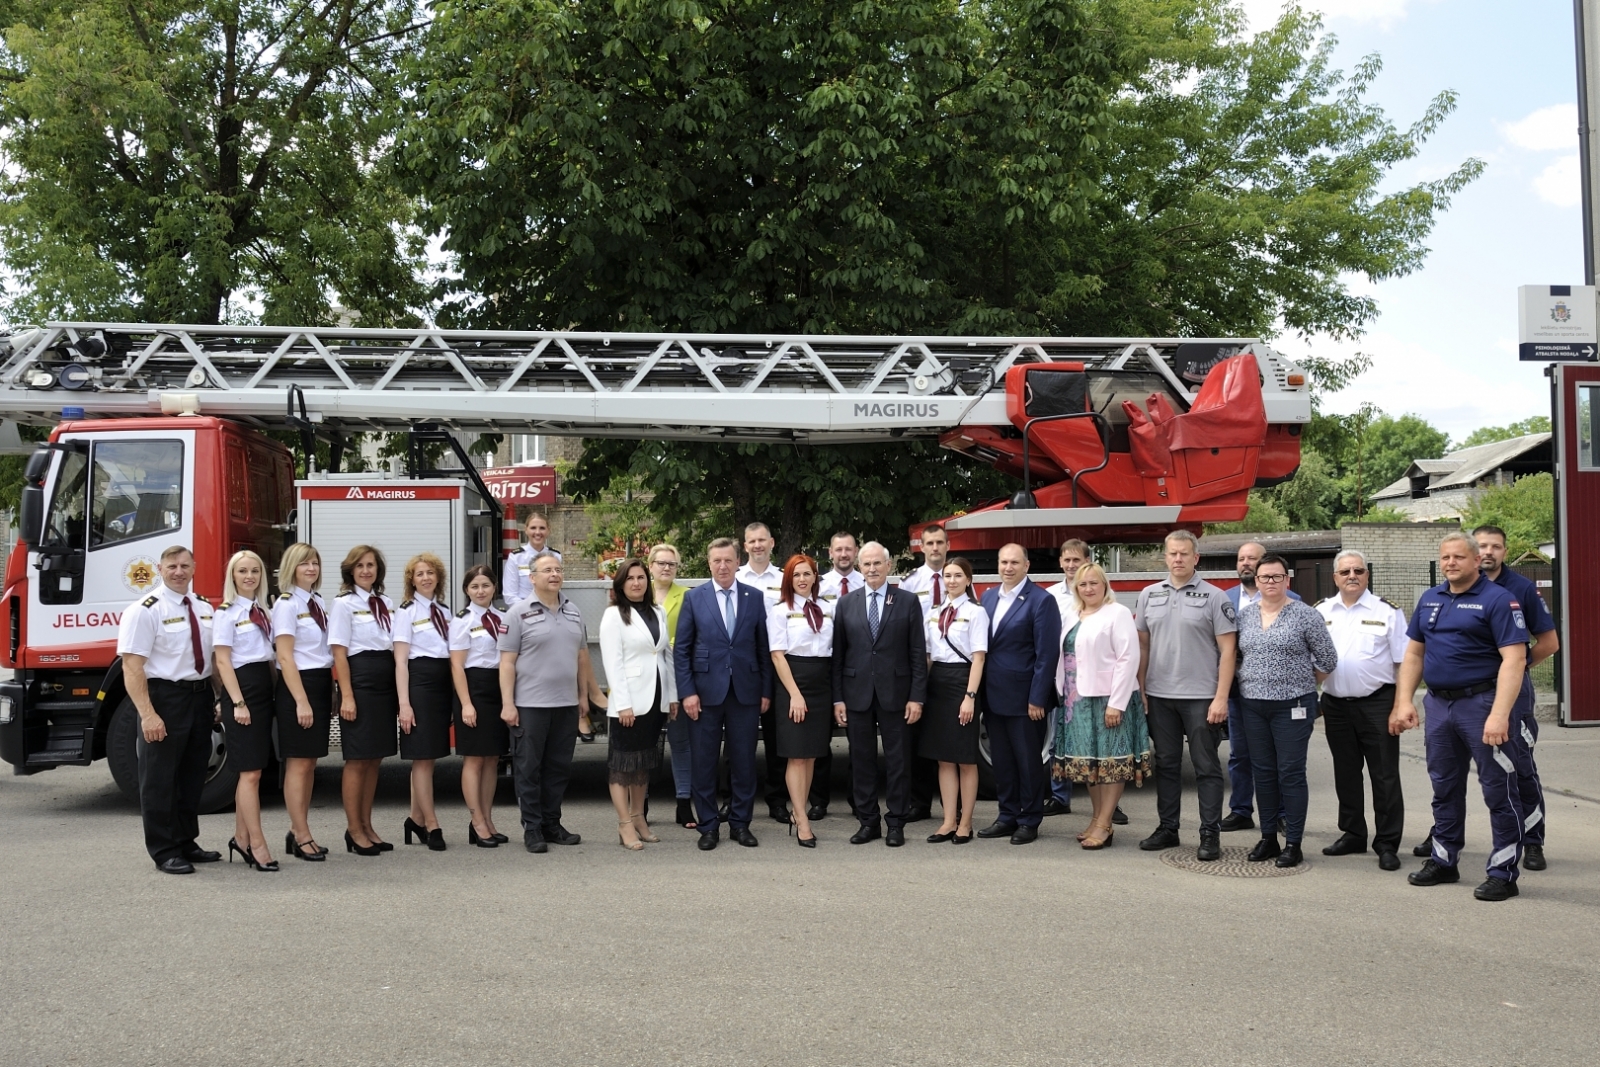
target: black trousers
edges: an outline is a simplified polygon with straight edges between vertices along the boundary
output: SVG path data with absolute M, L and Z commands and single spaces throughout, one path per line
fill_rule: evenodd
M 883 710 L 874 696 L 871 706 L 865 709 L 848 709 L 847 718 L 853 811 L 863 826 L 876 826 L 879 821 L 879 796 L 877 766 L 878 742 L 881 735 L 886 772 L 884 820 L 890 828 L 903 828 L 907 818 L 911 780 L 911 756 L 910 729 L 905 720 L 905 708 Z
M 1342 698 L 1324 694 L 1321 699 L 1324 728 L 1333 764 L 1340 831 L 1369 841 L 1364 800 L 1363 765 L 1370 776 L 1375 830 L 1370 839 L 1375 851 L 1399 851 L 1403 833 L 1404 805 L 1399 771 L 1400 739 L 1388 732 L 1388 720 L 1395 698 L 1395 686 L 1390 684 L 1363 698 Z
M 148 682 L 151 705 L 166 727 L 166 738 L 157 742 L 146 742 L 141 728 L 136 745 L 142 820 L 147 851 L 157 865 L 197 847 L 199 804 L 211 753 L 211 728 L 214 718 L 214 696 L 210 681 L 170 682 L 151 678 Z
M 578 706 L 538 708 L 518 706 L 519 724 L 510 728 L 514 782 L 525 836 L 560 826 L 562 802 L 568 782 L 578 731 Z

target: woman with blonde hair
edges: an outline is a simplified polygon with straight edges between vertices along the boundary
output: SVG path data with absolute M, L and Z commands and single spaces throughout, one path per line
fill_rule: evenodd
M 223 605 L 216 610 L 213 634 L 214 672 L 225 693 L 223 723 L 228 763 L 239 772 L 235 796 L 236 833 L 229 843 L 229 861 L 236 851 L 253 871 L 276 872 L 280 865 L 273 859 L 261 823 L 259 788 L 262 771 L 271 760 L 275 678 L 272 624 L 266 610 L 266 567 L 259 554 L 244 549 L 230 557 L 224 575 Z
M 328 753 L 333 694 L 332 655 L 328 640 L 328 614 L 316 589 L 321 579 L 321 557 L 314 545 L 298 542 L 287 547 L 280 561 L 278 580 L 281 593 L 272 610 L 273 637 L 279 669 L 276 700 L 279 751 L 285 763 L 283 793 L 291 825 L 285 848 L 302 861 L 323 861 L 328 851 L 314 841 L 308 820 L 316 762 Z
M 446 608 L 438 601 L 446 587 L 446 568 L 437 555 L 425 552 L 412 557 L 404 567 L 403 600 L 395 614 L 393 650 L 397 691 L 399 697 L 400 757 L 411 762 L 411 810 L 404 824 L 404 842 L 411 845 L 413 836 L 436 852 L 447 848 L 435 810 L 433 774 L 436 760 L 449 755 L 453 688 L 449 640 L 450 622 Z
M 341 750 L 344 760 L 342 795 L 347 822 L 345 841 L 347 851 L 371 857 L 394 848 L 374 830 L 372 814 L 381 761 L 396 752 L 398 700 L 393 652 L 393 602 L 383 594 L 387 563 L 378 548 L 363 544 L 352 547 L 340 565 L 340 594 L 330 605 L 329 638 L 339 690 L 339 714 L 341 721 Z
M 1078 836 L 1082 849 L 1101 849 L 1113 843 L 1113 814 L 1128 781 L 1140 786 L 1151 770 L 1152 751 L 1138 679 L 1140 647 L 1132 612 L 1116 601 L 1103 568 L 1087 562 L 1072 579 L 1072 591 L 1080 618 L 1063 639 L 1063 652 L 1058 669 L 1058 689 L 1064 696 L 1051 751 L 1057 777 L 1086 784 L 1093 812 L 1089 826 Z

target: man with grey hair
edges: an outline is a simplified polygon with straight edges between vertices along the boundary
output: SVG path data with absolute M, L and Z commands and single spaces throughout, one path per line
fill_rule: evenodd
M 1317 603 L 1338 654 L 1338 666 L 1324 681 L 1320 708 L 1333 765 L 1341 837 L 1323 849 L 1323 855 L 1336 856 L 1367 852 L 1369 837 L 1364 811 L 1363 762 L 1370 774 L 1374 814 L 1374 833 L 1370 840 L 1382 870 L 1398 870 L 1404 811 L 1400 774 L 1399 724 L 1394 719 L 1397 665 L 1403 661 L 1408 642 L 1402 609 L 1370 592 L 1370 572 L 1363 553 L 1347 549 L 1334 558 L 1334 571 L 1339 594 Z
M 1139 683 L 1145 697 L 1156 762 L 1159 827 L 1139 844 L 1142 850 L 1155 851 L 1178 846 L 1182 801 L 1181 761 L 1184 742 L 1187 738 L 1199 793 L 1200 839 L 1196 857 L 1204 862 L 1220 859 L 1220 831 L 1224 776 L 1218 753 L 1220 729 L 1228 714 L 1228 696 L 1236 665 L 1237 613 L 1223 590 L 1197 577 L 1199 546 L 1193 533 L 1180 529 L 1169 534 L 1164 544 L 1168 578 L 1140 592 L 1135 612 L 1141 652 Z

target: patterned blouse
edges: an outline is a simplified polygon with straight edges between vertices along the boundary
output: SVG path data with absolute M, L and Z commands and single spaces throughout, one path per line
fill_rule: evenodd
M 1288 600 L 1272 625 L 1263 630 L 1260 603 L 1245 606 L 1238 614 L 1238 639 L 1242 660 L 1238 673 L 1241 695 L 1249 699 L 1290 702 L 1317 690 L 1315 672 L 1331 673 L 1337 664 L 1337 653 L 1320 613 L 1306 603 Z

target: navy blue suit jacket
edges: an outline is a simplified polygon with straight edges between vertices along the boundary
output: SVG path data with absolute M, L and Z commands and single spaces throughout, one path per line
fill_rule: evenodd
M 679 613 L 674 652 L 678 700 L 697 694 L 704 705 L 717 706 L 729 701 L 730 695 L 739 704 L 758 707 L 761 699 L 769 695 L 772 666 L 767 642 L 765 601 L 761 592 L 742 582 L 734 582 L 736 619 L 734 635 L 730 641 L 723 615 L 723 601 L 713 580 L 686 591 Z
M 983 676 L 986 714 L 1025 716 L 1029 704 L 1049 708 L 1053 702 L 1055 673 L 1061 648 L 1061 619 L 1056 600 L 1044 589 L 1025 577 L 1016 597 L 996 628 L 992 622 L 999 603 L 999 587 L 992 588 L 983 595 L 981 604 L 992 619 Z

